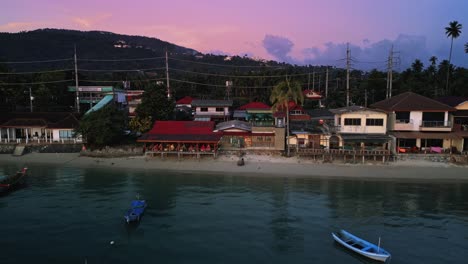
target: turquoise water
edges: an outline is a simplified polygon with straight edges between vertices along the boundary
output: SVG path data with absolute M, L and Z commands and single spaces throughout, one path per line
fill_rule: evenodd
M 376 244 L 380 236 L 383 247 L 393 255 L 391 263 L 465 263 L 468 258 L 468 182 L 458 181 L 445 182 L 370 180 L 285 177 L 248 176 L 228 174 L 179 173 L 175 172 L 89 169 L 37 165 L 29 167 L 28 185 L 0 198 L 0 235 L 1 263 L 205 263 L 374 263 L 345 250 L 334 242 L 330 233 L 342 228 Z M 150 204 L 139 225 L 126 226 L 123 215 L 137 192 Z M 1 163 L 0 174 L 17 171 L 20 165 Z

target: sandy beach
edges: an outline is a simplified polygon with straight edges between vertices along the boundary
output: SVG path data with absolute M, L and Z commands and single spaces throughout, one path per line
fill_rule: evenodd
M 265 156 L 259 155 L 248 155 L 244 156 L 245 166 L 237 166 L 238 157 L 232 156 L 221 156 L 216 159 L 206 157 L 200 160 L 192 159 L 184 159 L 179 161 L 175 158 L 169 158 L 162 160 L 158 157 L 154 158 L 147 158 L 141 156 L 118 158 L 98 158 L 81 156 L 77 153 L 57 153 L 53 154 L 37 153 L 32 153 L 18 157 L 6 154 L 0 155 L 0 162 L 7 162 L 16 163 L 23 167 L 32 164 L 47 164 L 61 166 L 107 168 L 112 169 L 159 170 L 174 170 L 191 172 L 195 171 L 220 174 L 221 173 L 230 173 L 244 175 L 253 175 L 303 177 L 345 177 L 379 179 L 463 180 L 468 180 L 468 167 L 451 164 L 421 160 L 410 160 L 386 163 L 364 164 L 353 164 L 321 163 L 306 159 Z

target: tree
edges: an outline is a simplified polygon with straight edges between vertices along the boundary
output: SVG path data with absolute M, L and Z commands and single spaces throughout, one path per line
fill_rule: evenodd
M 466 43 L 465 43 L 464 47 L 465 53 L 468 53 L 468 42 Z
M 287 157 L 290 153 L 288 142 L 289 138 L 289 103 L 292 101 L 298 104 L 298 103 L 302 105 L 304 100 L 303 92 L 300 83 L 295 81 L 291 81 L 287 76 L 285 80 L 276 85 L 273 89 L 270 96 L 270 101 L 272 104 L 272 110 L 275 111 L 282 110 L 282 111 L 286 110 L 286 129 L 287 137 L 286 135 L 287 141 Z
M 127 119 L 127 114 L 123 111 L 120 110 L 115 106 L 111 104 L 97 111 L 92 112 L 82 118 L 75 132 L 81 134 L 89 146 L 94 147 L 101 147 L 114 144 L 119 142 L 123 134 Z
M 461 33 L 462 25 L 463 24 L 459 24 L 457 21 L 454 21 L 450 22 L 448 27 L 445 28 L 447 37 L 450 37 L 451 39 L 451 43 L 449 57 L 448 62 L 449 66 L 450 66 L 451 60 L 452 51 L 453 45 L 453 40 L 459 37 Z M 447 66 L 446 86 L 446 91 L 448 94 L 449 86 L 449 79 L 450 67 L 448 67 Z
M 174 102 L 168 99 L 166 95 L 166 88 L 163 84 L 147 83 L 146 82 L 145 86 L 141 104 L 138 105 L 136 109 L 136 113 L 139 118 L 151 117 L 152 123 L 156 120 L 170 120 L 173 116 Z

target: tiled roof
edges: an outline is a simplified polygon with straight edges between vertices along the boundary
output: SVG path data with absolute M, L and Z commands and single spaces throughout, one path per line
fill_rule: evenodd
M 216 125 L 216 130 L 220 130 L 233 129 L 231 128 L 238 129 L 247 131 L 251 131 L 251 129 L 252 125 L 248 122 L 236 120 L 229 120 L 231 121 L 222 122 Z
M 458 106 L 458 105 L 467 101 L 468 101 L 468 97 L 450 96 L 446 96 L 444 97 L 440 97 L 436 99 L 438 101 L 444 104 L 454 107 Z
M 334 118 L 334 114 L 328 109 L 309 109 L 305 111 L 307 112 L 306 113 L 310 115 L 312 119 L 332 119 Z
M 201 121 L 155 121 L 153 128 L 148 132 L 141 136 L 138 141 L 182 141 L 186 142 L 191 141 L 220 141 L 221 133 L 213 132 L 214 126 L 214 122 L 210 121 L 205 122 Z
M 455 109 L 445 104 L 440 102 L 418 94 L 411 92 L 406 92 L 384 100 L 380 101 L 371 105 L 372 109 L 373 108 L 381 109 L 388 112 L 399 111 L 455 111 Z
M 241 106 L 236 110 L 252 110 L 256 109 L 263 110 L 270 110 L 271 108 L 271 107 L 264 103 L 260 102 L 251 102 L 249 103 Z
M 335 109 L 330 109 L 330 112 L 336 114 L 340 114 L 354 112 L 366 111 L 377 112 L 384 112 L 383 110 L 367 108 L 366 107 L 353 105 L 353 106 L 344 107 Z
M 76 128 L 79 123 L 78 119 L 78 115 L 74 113 L 62 112 L 10 112 L 6 113 L 0 113 L 0 126 L 5 127 L 36 127 L 59 128 L 65 128 L 69 129 Z
M 192 104 L 192 106 L 197 107 L 217 107 L 232 106 L 233 102 L 232 100 L 207 100 L 197 99 L 193 99 Z
M 182 98 L 177 101 L 176 100 L 176 104 L 191 104 L 194 99 L 193 98 L 189 96 L 186 96 Z

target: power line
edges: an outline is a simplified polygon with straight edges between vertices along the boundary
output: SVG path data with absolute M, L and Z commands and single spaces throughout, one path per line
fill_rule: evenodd
M 155 78 L 151 79 L 143 79 L 125 80 L 116 80 L 118 81 L 111 80 L 113 81 L 105 80 L 80 80 L 80 82 L 86 82 L 103 83 L 119 83 L 123 81 L 129 81 L 133 82 L 144 81 L 160 81 L 165 80 L 162 78 Z
M 78 71 L 93 72 L 136 72 L 143 71 L 158 70 L 165 69 L 165 67 L 159 67 L 155 68 L 151 68 L 133 69 L 119 69 L 115 70 L 107 69 L 100 70 L 84 69 L 78 69 Z
M 179 80 L 175 79 L 171 79 L 171 81 L 175 81 L 177 82 L 193 84 L 206 86 L 215 87 L 225 88 L 227 86 L 223 85 L 207 84 L 195 82 Z M 261 89 L 272 88 L 275 86 L 231 86 L 234 88 L 240 88 Z
M 1 83 L 0 81 L 0 86 L 7 85 L 29 85 L 42 84 L 59 83 L 74 81 L 73 79 L 70 79 L 66 80 L 51 81 L 43 82 L 37 82 L 21 83 Z
M 0 72 L 0 75 L 13 75 L 30 74 L 38 74 L 47 73 L 62 72 L 71 71 L 74 69 L 62 69 L 60 70 L 55 70 L 45 71 L 27 72 Z
M 66 58 L 68 59 L 63 59 L 45 60 L 27 61 L 8 61 L 0 62 L 0 63 L 7 64 L 19 64 L 36 63 L 48 63 L 52 62 L 67 61 L 74 60 L 71 58 Z
M 186 62 L 197 64 L 208 65 L 224 67 L 243 68 L 286 68 L 283 66 L 278 66 L 260 65 L 255 65 L 251 66 L 243 65 L 233 65 L 219 64 L 211 63 L 199 62 L 195 61 L 187 60 L 172 58 L 169 57 L 170 61 L 171 60 Z
M 259 75 L 251 75 L 253 76 L 247 75 L 227 75 L 212 73 L 197 72 L 172 68 L 168 68 L 171 70 L 189 73 L 202 75 L 215 76 L 231 78 L 269 78 L 293 76 L 305 76 L 309 74 L 310 73 L 293 74 L 273 75 L 263 75 L 265 76 Z M 320 73 L 324 73 L 327 71 L 323 71 L 321 72 L 317 72 Z
M 101 62 L 110 62 L 127 61 L 134 61 L 151 60 L 163 59 L 166 57 L 145 57 L 147 58 L 142 58 L 124 59 L 78 59 L 78 61 L 84 61 Z

